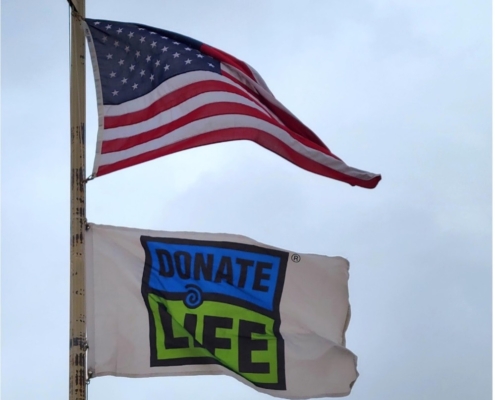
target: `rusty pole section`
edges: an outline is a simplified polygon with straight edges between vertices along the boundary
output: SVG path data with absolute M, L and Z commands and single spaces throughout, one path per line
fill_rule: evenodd
M 79 15 L 72 10 L 71 17 L 71 58 L 70 81 L 71 165 L 70 190 L 71 211 L 70 229 L 71 237 L 70 260 L 70 345 L 69 386 L 69 400 L 86 400 L 86 324 L 84 250 L 84 236 L 86 221 L 85 192 L 85 113 L 85 42 L 81 19 L 85 14 L 85 0 L 73 0 L 73 4 L 79 13 Z

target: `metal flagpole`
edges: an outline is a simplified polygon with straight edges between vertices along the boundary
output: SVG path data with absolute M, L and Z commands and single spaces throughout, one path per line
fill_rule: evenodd
M 86 320 L 85 297 L 84 244 L 84 235 L 86 223 L 85 192 L 85 100 L 85 42 L 83 30 L 80 23 L 85 14 L 85 0 L 71 0 L 71 7 L 71 59 L 70 80 L 71 162 L 70 191 L 71 213 L 70 232 L 71 236 L 70 261 L 70 350 L 69 381 L 69 400 L 86 400 Z

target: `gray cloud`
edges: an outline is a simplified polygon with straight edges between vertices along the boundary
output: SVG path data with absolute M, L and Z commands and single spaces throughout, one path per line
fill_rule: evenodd
M 165 4 L 151 0 L 139 3 L 121 2 L 87 2 L 87 16 L 146 23 L 190 35 L 242 58 L 259 71 L 277 97 L 350 165 L 383 174 L 383 180 L 374 191 L 355 188 L 305 172 L 250 142 L 229 143 L 190 150 L 94 180 L 88 186 L 88 217 L 92 222 L 144 228 L 239 233 L 276 246 L 306 252 L 345 256 L 351 263 L 350 296 L 353 313 L 347 336 L 349 348 L 358 355 L 360 375 L 350 399 L 489 399 L 491 391 L 491 73 L 490 2 L 482 0 L 469 2 L 376 0 L 340 3 L 260 2 L 220 1 Z M 66 398 L 68 387 L 69 252 L 69 126 L 68 13 L 65 5 L 41 2 L 3 2 L 2 24 L 2 399 Z M 225 376 L 145 379 L 97 378 L 88 388 L 91 399 L 169 397 L 177 398 L 267 398 Z M 90 173 L 96 138 L 97 121 L 92 72 L 88 64 L 87 87 L 88 169 Z

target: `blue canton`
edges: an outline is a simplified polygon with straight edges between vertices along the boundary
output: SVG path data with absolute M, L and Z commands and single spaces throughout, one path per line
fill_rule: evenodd
M 201 70 L 220 73 L 220 62 L 200 51 L 201 42 L 176 33 L 137 24 L 85 19 L 90 29 L 98 63 L 99 74 L 101 81 L 103 100 L 104 105 L 117 105 L 142 96 L 150 92 L 166 80 L 179 74 Z

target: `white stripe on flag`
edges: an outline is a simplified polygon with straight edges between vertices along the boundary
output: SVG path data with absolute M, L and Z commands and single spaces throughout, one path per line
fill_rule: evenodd
M 218 102 L 228 102 L 242 104 L 256 109 L 263 113 L 268 117 L 271 117 L 264 109 L 252 101 L 236 94 L 225 92 L 208 92 L 196 96 L 183 102 L 176 106 L 160 113 L 157 115 L 145 121 L 130 125 L 113 128 L 109 128 L 105 129 L 105 136 L 106 140 L 110 140 L 120 138 L 128 138 L 159 127 L 177 120 L 202 106 L 212 104 Z M 155 91 L 160 91 L 165 89 L 159 87 Z M 168 93 L 162 93 L 163 96 Z
M 282 129 L 274 125 L 254 117 L 243 115 L 228 114 L 216 116 L 195 121 L 175 130 L 168 134 L 157 139 L 136 146 L 126 150 L 101 155 L 101 165 L 107 165 L 146 153 L 150 151 L 176 143 L 205 133 L 227 128 L 241 128 L 245 127 L 258 129 L 267 133 L 275 137 L 305 157 L 334 170 L 362 179 L 369 179 L 371 175 L 367 172 L 351 168 L 341 161 L 305 146 L 295 139 Z

